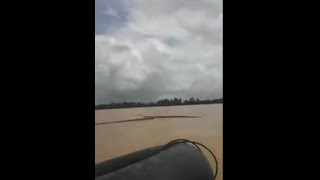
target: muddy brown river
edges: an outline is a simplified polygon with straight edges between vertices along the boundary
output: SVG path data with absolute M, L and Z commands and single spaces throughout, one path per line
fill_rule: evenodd
M 207 146 L 217 157 L 219 165 L 218 180 L 222 180 L 222 124 L 223 120 L 222 113 L 223 104 L 211 104 L 209 105 L 196 105 L 178 106 L 156 107 L 135 108 L 121 109 L 95 110 L 95 161 L 96 163 L 119 156 L 149 147 L 167 143 L 171 140 L 181 138 L 187 139 L 199 142 Z M 204 149 L 203 151 L 211 164 L 211 166 L 214 166 L 214 159 Z

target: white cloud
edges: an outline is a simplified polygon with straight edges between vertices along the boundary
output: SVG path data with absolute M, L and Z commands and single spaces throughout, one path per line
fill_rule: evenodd
M 191 96 L 202 98 L 218 98 L 222 97 L 222 2 L 213 0 L 200 0 L 196 1 L 192 0 L 132 0 L 130 1 L 123 1 L 128 8 L 128 21 L 126 25 L 113 34 L 96 35 L 96 103 L 107 103 L 113 101 L 152 101 L 166 97 L 177 97 L 188 98 Z M 110 10 L 109 14 L 117 14 Z
M 102 13 L 106 15 L 117 17 L 119 17 L 119 15 L 114 9 L 110 7 L 106 7 L 106 8 Z

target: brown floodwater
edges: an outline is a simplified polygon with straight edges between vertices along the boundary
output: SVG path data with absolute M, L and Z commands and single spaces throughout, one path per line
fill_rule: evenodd
M 172 140 L 181 138 L 196 141 L 205 145 L 215 154 L 218 160 L 219 168 L 217 180 L 222 180 L 222 123 L 223 120 L 222 113 L 223 104 L 212 104 L 208 105 L 196 105 L 178 106 L 156 107 L 135 108 L 121 109 L 95 110 L 95 163 L 119 156 L 149 147 L 164 144 Z M 203 150 L 211 165 L 214 166 L 214 159 L 204 150 Z

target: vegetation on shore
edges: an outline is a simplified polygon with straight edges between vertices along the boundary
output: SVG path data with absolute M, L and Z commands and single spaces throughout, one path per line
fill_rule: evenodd
M 214 104 L 223 103 L 223 98 L 211 100 L 199 100 L 198 98 L 194 98 L 192 97 L 188 100 L 184 100 L 183 102 L 181 98 L 167 99 L 160 100 L 154 103 L 154 102 L 149 103 L 133 102 L 129 102 L 115 103 L 96 105 L 95 108 L 96 110 L 103 109 L 107 109 L 124 108 L 143 107 L 163 106 L 167 106 L 184 105 L 206 104 Z

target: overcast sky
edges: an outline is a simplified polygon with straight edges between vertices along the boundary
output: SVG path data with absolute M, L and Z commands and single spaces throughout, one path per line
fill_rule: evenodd
M 213 99 L 222 97 L 222 0 L 96 0 L 95 14 L 96 16 L 95 29 L 95 100 L 96 104 L 127 101 L 146 102 L 156 101 L 160 99 L 178 97 L 185 99 L 192 97 L 203 99 Z

